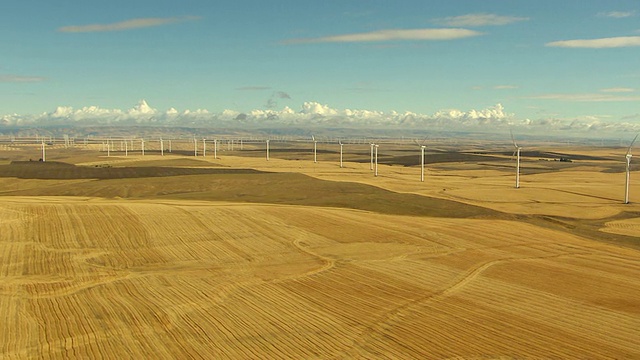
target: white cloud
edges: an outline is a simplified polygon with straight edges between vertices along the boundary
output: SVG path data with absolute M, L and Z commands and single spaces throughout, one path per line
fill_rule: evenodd
M 198 109 L 193 111 L 189 110 L 185 110 L 183 114 L 186 115 L 208 115 L 211 113 L 206 109 Z
M 602 17 L 619 18 L 624 18 L 631 17 L 635 15 L 635 11 L 610 11 L 612 12 L 599 13 L 598 15 Z
M 41 82 L 46 80 L 46 78 L 38 76 L 25 76 L 10 74 L 0 74 L 0 83 L 24 83 Z
M 494 26 L 505 25 L 517 22 L 526 21 L 530 19 L 527 17 L 503 16 L 500 15 L 483 13 L 478 13 L 474 14 L 470 14 L 458 16 L 435 19 L 435 22 L 442 25 L 460 27 L 469 26 L 473 27 L 480 26 Z
M 142 18 L 132 19 L 120 22 L 107 24 L 74 25 L 70 26 L 66 26 L 58 28 L 59 32 L 79 33 L 92 32 L 96 32 L 119 31 L 159 26 L 183 22 L 199 20 L 201 17 L 193 16 L 187 16 L 183 17 L 157 18 Z
M 302 108 L 301 113 L 304 114 L 327 115 L 337 115 L 338 111 L 329 107 L 328 105 L 324 105 L 316 102 L 304 102 Z
M 152 108 L 147 104 L 146 100 L 141 100 L 138 104 L 128 111 L 129 114 L 133 116 L 144 115 L 152 115 L 158 112 L 157 110 Z
M 621 121 L 604 121 L 601 119 L 609 116 L 593 115 L 586 115 L 573 118 L 546 118 L 535 120 L 531 120 L 527 125 L 529 129 L 534 132 L 543 132 L 547 134 L 558 131 L 562 131 L 566 132 L 566 136 L 587 136 L 591 135 L 600 138 L 607 137 L 607 135 L 616 137 L 629 132 L 634 133 L 640 131 L 640 126 L 637 122 Z
M 602 92 L 611 93 L 624 93 L 633 92 L 636 90 L 632 88 L 617 87 L 615 88 L 608 88 L 599 90 Z
M 495 106 L 482 110 L 471 110 L 464 112 L 456 109 L 439 111 L 432 117 L 439 119 L 443 119 L 460 121 L 466 123 L 472 122 L 478 120 L 483 123 L 493 122 L 494 124 L 502 122 L 511 118 L 514 114 L 508 114 L 504 112 L 504 108 L 500 103 Z
M 640 36 L 627 36 L 623 37 L 616 37 L 592 39 L 566 40 L 546 43 L 546 46 L 551 47 L 580 48 L 610 48 L 631 47 L 640 46 Z
M 380 30 L 371 32 L 347 34 L 315 38 L 303 38 L 284 40 L 283 44 L 325 43 L 341 43 L 364 42 L 379 42 L 405 40 L 423 40 L 428 41 L 447 40 L 451 40 L 472 37 L 482 35 L 482 33 L 472 30 L 456 28 L 447 28 L 445 29 L 409 29 L 405 30 L 399 29 Z

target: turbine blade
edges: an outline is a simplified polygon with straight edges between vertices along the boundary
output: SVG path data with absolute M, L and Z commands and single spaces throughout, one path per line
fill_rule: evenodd
M 517 148 L 518 146 L 515 140 L 512 130 L 510 130 L 510 133 L 513 145 Z
M 638 134 L 636 134 L 636 135 L 630 144 L 627 151 L 626 155 L 629 155 L 631 151 L 631 149 L 639 135 L 640 135 L 640 133 Z

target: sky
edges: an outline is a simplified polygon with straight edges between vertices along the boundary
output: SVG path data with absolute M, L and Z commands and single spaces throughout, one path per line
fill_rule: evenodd
M 468 121 L 565 126 L 592 129 L 614 128 L 620 131 L 640 131 L 640 2 L 636 0 L 404 0 L 392 1 L 370 0 L 271 0 L 208 1 L 128 0 L 95 1 L 77 0 L 5 0 L 0 15 L 0 125 L 103 119 L 121 120 L 195 118 L 235 119 L 243 113 L 252 119 L 285 118 L 291 123 L 328 118 L 363 124 L 413 124 L 411 119 L 453 120 L 452 127 Z

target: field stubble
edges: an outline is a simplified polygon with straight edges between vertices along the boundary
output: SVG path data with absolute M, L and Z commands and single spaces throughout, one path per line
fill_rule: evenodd
M 0 358 L 565 358 L 639 358 L 640 329 L 640 257 L 637 250 L 594 241 L 564 227 L 521 221 L 526 212 L 539 215 L 565 207 L 604 207 L 585 200 L 586 187 L 566 197 L 544 197 L 536 211 L 526 205 L 536 194 L 497 190 L 506 179 L 500 171 L 482 170 L 493 179 L 474 177 L 474 168 L 451 170 L 452 177 L 430 173 L 437 184 L 424 188 L 403 181 L 411 177 L 411 168 L 385 167 L 383 178 L 368 177 L 355 185 L 335 183 L 344 181 L 333 164 L 310 165 L 276 159 L 269 164 L 245 158 L 244 167 L 273 172 L 295 171 L 325 180 L 312 182 L 286 174 L 179 174 L 158 178 L 45 180 L 0 178 L 4 196 L 0 197 L 0 347 Z M 466 191 L 463 185 L 486 186 L 504 196 L 487 208 L 481 206 L 487 193 Z M 637 235 L 636 219 L 607 221 L 605 230 L 624 229 L 631 238 Z M 349 163 L 350 178 L 368 173 L 368 164 Z M 599 184 L 606 179 L 594 177 L 596 196 L 610 196 Z M 622 211 L 613 201 L 602 200 L 611 215 Z M 326 195 L 337 190 L 340 197 L 305 195 L 312 188 Z M 215 166 L 231 167 L 234 157 L 224 157 Z M 535 186 L 551 187 L 562 178 L 552 176 L 549 183 Z M 571 206 L 560 202 L 575 196 Z

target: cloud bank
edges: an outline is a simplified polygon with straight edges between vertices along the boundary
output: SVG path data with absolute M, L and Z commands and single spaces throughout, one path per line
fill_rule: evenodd
M 346 34 L 314 38 L 301 38 L 285 40 L 283 44 L 329 43 L 346 43 L 369 42 L 402 41 L 410 40 L 421 41 L 432 41 L 451 40 L 477 36 L 483 33 L 472 30 L 457 28 L 451 28 L 449 29 L 392 29 L 361 33 Z
M 597 136 L 602 135 L 600 131 L 617 132 L 640 132 L 640 126 L 634 118 L 624 122 L 605 122 L 601 120 L 602 116 L 589 116 L 578 119 L 567 119 L 549 118 L 534 120 L 517 118 L 514 114 L 506 112 L 504 107 L 500 104 L 479 110 L 473 109 L 465 111 L 454 109 L 441 110 L 431 114 L 420 114 L 407 111 L 403 112 L 354 109 L 335 109 L 326 104 L 311 101 L 303 103 L 300 109 L 296 111 L 286 106 L 281 110 L 259 109 L 248 112 L 240 112 L 233 110 L 227 110 L 217 113 L 204 109 L 179 111 L 173 108 L 163 111 L 154 108 L 142 99 L 136 106 L 126 110 L 108 109 L 92 106 L 75 109 L 71 107 L 59 106 L 54 111 L 35 115 L 7 115 L 0 117 L 0 130 L 4 127 L 65 126 L 147 126 L 242 129 L 322 128 L 329 129 L 352 129 L 362 131 L 377 129 L 399 129 L 409 131 L 447 131 L 492 133 L 506 131 L 511 128 L 538 134 L 547 134 L 551 131 L 567 131 L 567 136 L 574 136 L 578 132 L 585 134 L 590 132 Z
M 66 26 L 58 28 L 58 32 L 77 33 L 98 32 L 121 31 L 142 28 L 153 27 L 183 22 L 199 20 L 201 17 L 191 16 L 184 17 L 156 18 L 142 18 L 132 19 L 120 22 L 108 24 L 101 24 L 79 25 Z

